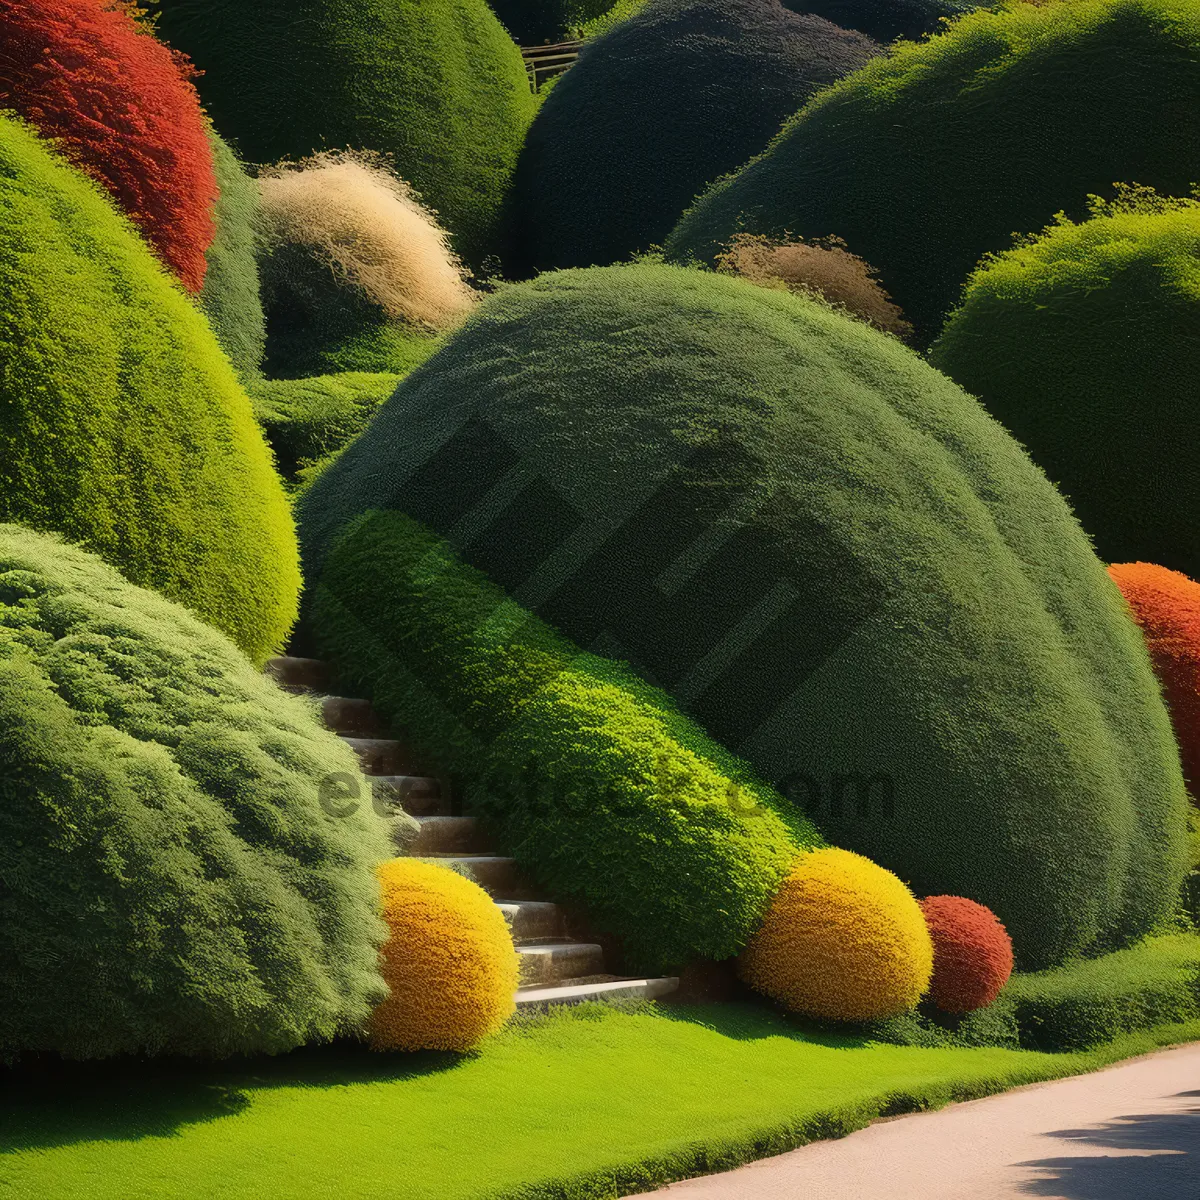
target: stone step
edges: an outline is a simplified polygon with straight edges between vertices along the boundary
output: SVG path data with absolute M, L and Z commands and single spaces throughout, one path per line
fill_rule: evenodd
M 424 774 L 418 768 L 414 757 L 404 744 L 392 739 L 343 736 L 343 740 L 358 754 L 363 774 L 376 776 L 419 775 Z
M 520 962 L 520 986 L 524 988 L 547 986 L 585 976 L 604 974 L 604 951 L 600 945 L 578 942 L 559 942 L 518 946 L 517 950 Z
M 367 737 L 378 735 L 381 731 L 381 724 L 370 702 L 364 699 L 328 695 L 321 698 L 322 718 L 327 728 L 336 733 L 352 736 L 359 735 Z
M 326 692 L 330 689 L 332 673 L 329 664 L 322 660 L 307 658 L 283 656 L 269 659 L 265 665 L 264 672 L 282 686 L 290 690 L 300 692 Z
M 396 776 L 372 776 L 370 781 L 376 803 L 400 808 L 415 817 L 438 815 L 451 816 L 449 798 L 441 780 L 427 776 L 400 775 Z
M 544 901 L 531 900 L 498 904 L 511 930 L 514 941 L 517 945 L 535 941 L 562 941 L 567 937 L 563 913 L 557 904 Z
M 591 1001 L 609 1002 L 634 999 L 653 1000 L 670 994 L 678 988 L 678 979 L 673 977 L 620 979 L 593 983 L 571 984 L 560 986 L 520 988 L 515 997 L 518 1009 L 526 1010 Z
M 528 883 L 522 879 L 512 858 L 494 855 L 434 855 L 425 856 L 431 861 L 449 866 L 472 879 L 499 902 L 510 902 L 535 898 Z
M 422 815 L 415 817 L 421 827 L 417 837 L 409 846 L 409 853 L 415 856 L 425 856 L 433 854 L 464 854 L 481 853 L 489 849 L 485 839 L 480 835 L 474 817 L 446 815 Z

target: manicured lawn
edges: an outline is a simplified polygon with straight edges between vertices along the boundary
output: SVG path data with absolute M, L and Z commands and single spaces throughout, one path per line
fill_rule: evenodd
M 1130 1036 L 1091 1052 L 1056 1055 L 996 1048 L 916 1048 L 805 1032 L 761 1006 L 726 1004 L 674 1010 L 581 1008 L 511 1027 L 475 1055 L 374 1055 L 347 1046 L 221 1065 L 169 1063 L 62 1068 L 32 1084 L 28 1075 L 0 1079 L 0 1195 L 17 1197 L 258 1199 L 262 1197 L 413 1200 L 500 1197 L 609 1197 L 849 1131 L 872 1119 L 1086 1070 L 1171 1042 L 1200 1039 L 1200 1020 Z

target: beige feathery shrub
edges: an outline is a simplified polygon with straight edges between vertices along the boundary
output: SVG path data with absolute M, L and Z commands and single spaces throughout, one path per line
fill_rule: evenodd
M 878 280 L 875 269 L 864 260 L 850 252 L 842 240 L 833 236 L 816 241 L 774 242 L 763 236 L 739 233 L 715 262 L 721 273 L 735 275 L 762 286 L 814 294 L 884 332 L 905 340 L 912 334 L 912 327 Z
M 392 320 L 441 331 L 452 326 L 468 312 L 476 296 L 433 213 L 422 205 L 408 184 L 390 172 L 379 157 L 363 153 L 327 152 L 295 164 L 285 164 L 267 171 L 260 179 L 264 215 L 272 242 L 306 248 L 346 283 L 360 289 Z

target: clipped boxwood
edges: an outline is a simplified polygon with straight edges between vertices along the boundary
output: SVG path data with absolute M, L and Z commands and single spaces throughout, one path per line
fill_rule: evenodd
M 929 42 L 902 45 L 822 94 L 795 117 L 763 155 L 704 195 L 677 226 L 666 244 L 670 258 L 711 260 L 737 232 L 810 237 L 836 235 L 879 270 L 883 283 L 928 345 L 958 298 L 964 281 L 984 254 L 1008 249 L 1013 233 L 1039 230 L 1061 210 L 1076 218 L 1085 213 L 1089 193 L 1107 193 L 1116 180 L 1132 181 L 1182 195 L 1200 175 L 1200 123 L 1191 118 L 1200 103 L 1200 0 L 1078 0 L 1069 4 L 1029 5 L 967 14 Z
M 1200 466 L 1193 451 L 1200 429 L 1194 397 L 1200 366 L 1200 203 L 1162 200 L 1134 194 L 1116 205 L 1094 204 L 1092 218 L 1078 224 L 1066 219 L 1006 253 L 988 260 L 970 277 L 962 301 L 930 353 L 933 363 L 982 400 L 1065 492 L 1102 557 L 1111 562 L 1149 561 L 1200 577 L 1200 532 L 1195 517 L 1200 501 Z
M 583 652 L 525 611 L 422 526 L 397 512 L 366 513 L 344 532 L 314 590 L 312 629 L 319 652 L 337 665 L 344 684 L 372 697 L 375 707 L 414 743 L 463 780 L 466 802 L 531 878 L 557 900 L 582 907 L 597 930 L 619 935 L 630 970 L 665 971 L 699 957 L 721 959 L 735 955 L 756 928 L 799 848 L 819 841 L 810 824 L 708 739 L 669 700 L 614 662 Z
M 500 208 L 535 103 L 517 47 L 484 0 L 259 0 L 155 0 L 160 29 L 171 45 L 189 54 L 203 72 L 196 84 L 218 128 L 252 161 L 263 163 L 302 158 L 319 150 L 353 148 L 384 152 L 453 234 L 457 251 L 474 266 L 494 250 Z
M 819 89 L 863 65 L 879 48 L 869 38 L 835 27 L 820 18 L 791 14 L 775 0 L 659 0 L 583 49 L 578 62 L 555 84 L 530 128 L 514 180 L 515 255 L 524 270 L 614 263 L 663 241 L 689 203 L 714 179 L 740 166 L 764 147 L 782 123 Z
M 259 211 L 258 189 L 226 142 L 210 127 L 209 133 L 220 193 L 213 212 L 217 232 L 207 254 L 207 270 L 199 301 L 217 339 L 245 384 L 257 380 L 265 352 L 266 332 L 257 258 L 259 247 Z
M 294 527 L 286 499 L 248 401 L 206 323 L 96 186 L 50 151 L 24 124 L 0 116 L 0 294 L 6 299 L 0 323 L 0 519 L 61 533 L 99 553 L 132 580 L 176 599 L 231 636 L 252 658 L 261 661 L 283 642 L 294 620 L 300 583 Z
M 580 646 L 624 661 L 671 694 L 709 733 L 808 810 L 829 839 L 894 871 L 919 894 L 965 894 L 997 912 L 1026 966 L 1139 936 L 1173 909 L 1183 868 L 1185 796 L 1176 746 L 1140 634 L 1062 497 L 981 405 L 895 340 L 814 301 L 701 271 L 645 264 L 557 273 L 500 291 L 395 392 L 363 435 L 306 491 L 298 507 L 307 575 L 315 581 L 340 530 L 367 509 L 399 509 L 431 526 L 499 585 Z
M 0 1060 L 43 1050 L 74 1058 L 153 1053 L 212 1055 L 281 1050 L 356 1029 L 385 992 L 377 971 L 377 949 L 383 938 L 373 866 L 390 853 L 383 827 L 368 805 L 335 819 L 320 804 L 324 786 L 337 796 L 367 791 L 352 751 L 322 727 L 312 702 L 288 695 L 257 672 L 231 642 L 170 601 L 132 585 L 98 558 L 50 536 L 0 524 Z
M 253 388 L 252 399 L 256 416 L 274 451 L 279 468 L 287 480 L 294 480 L 298 472 L 343 448 L 366 427 L 375 411 L 394 391 L 403 376 L 399 374 L 349 372 L 305 379 L 261 381 Z

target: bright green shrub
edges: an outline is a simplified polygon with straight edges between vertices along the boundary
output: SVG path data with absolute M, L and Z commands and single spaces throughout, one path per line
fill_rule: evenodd
M 669 257 L 711 260 L 736 232 L 809 237 L 836 235 L 879 270 L 884 285 L 928 344 L 957 300 L 964 281 L 985 253 L 1006 250 L 1014 233 L 1040 229 L 1061 210 L 1080 217 L 1091 193 L 1106 193 L 1118 179 L 1181 195 L 1200 177 L 1200 123 L 1191 118 L 1200 104 L 1200 0 L 1075 0 L 1038 7 L 1022 4 L 1001 11 L 969 13 L 926 43 L 903 45 L 819 96 L 790 122 L 766 153 L 706 193 L 676 227 L 667 244 Z
M 308 379 L 261 381 L 251 391 L 255 414 L 274 451 L 278 465 L 285 478 L 294 479 L 299 471 L 340 450 L 365 428 L 377 408 L 392 395 L 403 376 L 389 373 L 374 374 L 350 372 Z
M 610 0 L 491 0 L 491 7 L 516 42 L 522 45 L 538 45 L 555 42 L 568 37 L 580 26 L 601 16 L 610 6 Z
M 300 583 L 292 515 L 246 397 L 200 314 L 166 275 L 136 234 L 92 183 L 46 149 L 25 126 L 0 117 L 0 293 L 5 301 L 0 322 L 0 519 L 60 532 L 117 565 L 129 579 L 176 599 L 231 636 L 251 657 L 261 661 L 284 640 L 294 620 Z
M 199 302 L 218 340 L 244 382 L 251 383 L 258 377 L 265 350 L 266 333 L 257 262 L 258 236 L 258 192 L 256 184 L 246 174 L 230 147 L 210 128 L 209 135 L 220 192 L 214 211 L 216 235 L 206 254 L 207 268 Z
M 372 697 L 376 708 L 448 770 L 461 775 L 467 803 L 533 880 L 558 900 L 582 907 L 597 930 L 618 934 L 633 970 L 664 971 L 698 957 L 723 959 L 736 953 L 755 929 L 800 847 L 818 841 L 808 822 L 758 783 L 659 694 L 616 663 L 584 653 L 507 598 L 481 574 L 460 562 L 447 545 L 399 512 L 367 514 L 346 529 L 314 589 L 312 632 L 319 652 L 337 665 L 344 684 Z
M 1059 484 L 1107 562 L 1156 562 L 1194 577 L 1200 575 L 1200 533 L 1194 517 L 1200 504 L 1200 466 L 1192 449 L 1200 433 L 1200 417 L 1193 400 L 1200 369 L 1200 203 L 1135 200 L 1123 207 L 1095 205 L 1092 218 L 1078 225 L 1064 218 L 1041 236 L 984 263 L 969 279 L 961 307 L 952 315 L 931 354 L 933 363 L 978 397 Z
M 377 948 L 383 937 L 373 867 L 390 853 L 382 822 L 367 804 L 346 815 L 344 796 L 367 791 L 352 751 L 322 727 L 311 701 L 288 695 L 257 672 L 232 643 L 178 606 L 129 583 L 99 559 L 52 537 L 0 524 L 0 1060 L 37 1050 L 86 1059 L 124 1053 L 227 1054 L 281 1050 L 357 1028 L 384 991 L 377 970 Z M 325 790 L 336 799 L 337 819 L 320 803 Z
M 450 230 L 459 253 L 474 265 L 496 249 L 495 228 L 512 169 L 535 105 L 519 50 L 483 0 L 259 0 L 156 0 L 160 31 L 173 46 L 189 54 L 203 72 L 196 84 L 217 126 L 249 159 L 261 163 L 302 158 L 318 150 L 351 148 L 385 152 Z
M 1022 1047 L 1047 1051 L 1075 1051 L 1109 1041 L 1127 1033 L 1200 1018 L 1200 939 L 1193 934 L 1178 934 L 1148 939 L 1137 945 L 1091 961 L 1079 962 L 1044 972 L 1012 976 L 1000 999 L 1014 1004 Z
M 576 64 L 555 84 L 530 128 L 514 180 L 515 262 L 525 270 L 613 263 L 664 241 L 688 203 L 711 182 L 759 152 L 787 118 L 818 90 L 863 65 L 879 48 L 873 41 L 817 18 L 790 13 L 774 0 L 659 0 L 585 48 Z
M 398 508 L 451 539 L 468 561 L 578 645 L 623 661 L 671 694 L 706 731 L 809 811 L 829 839 L 894 871 L 919 894 L 964 894 L 991 908 L 1008 928 L 1024 966 L 1055 963 L 1073 951 L 1129 940 L 1173 911 L 1183 868 L 1185 796 L 1176 747 L 1141 636 L 1064 501 L 1019 447 L 970 397 L 896 341 L 817 302 L 710 273 L 648 264 L 558 273 L 500 291 L 379 409 L 370 427 L 304 494 L 298 508 L 308 577 L 315 582 L 338 532 L 365 510 Z

